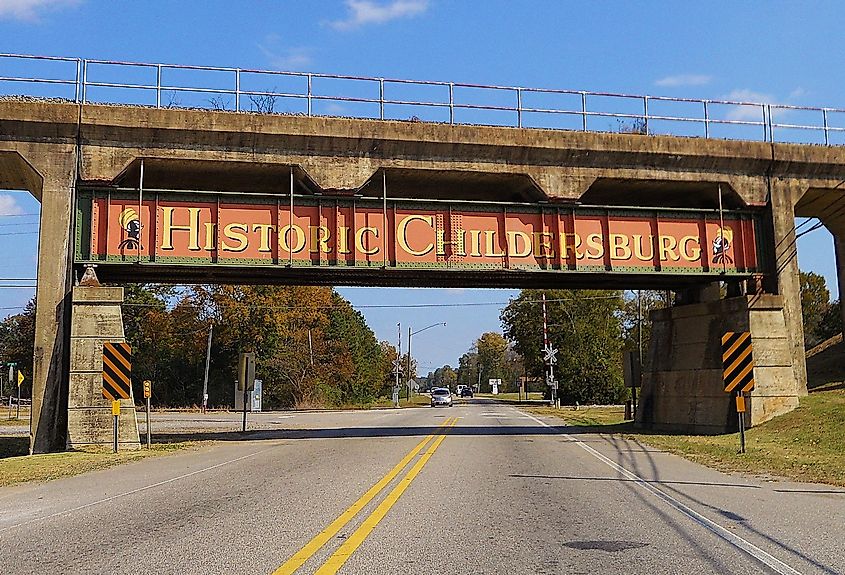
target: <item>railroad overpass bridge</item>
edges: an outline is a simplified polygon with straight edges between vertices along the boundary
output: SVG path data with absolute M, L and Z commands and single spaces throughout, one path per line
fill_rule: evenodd
M 754 339 L 756 388 L 751 395 L 750 423 L 758 423 L 796 407 L 806 387 L 794 216 L 818 216 L 842 244 L 845 222 L 841 185 L 845 178 L 845 148 L 787 143 L 426 122 L 111 105 L 70 100 L 0 99 L 0 188 L 29 190 L 41 203 L 32 430 L 33 453 L 92 441 L 111 413 L 99 394 L 98 346 L 105 339 L 121 337 L 120 293 L 112 289 L 73 287 L 86 264 L 96 263 L 101 281 L 317 283 L 334 285 L 641 288 L 672 289 L 678 294 L 676 307 L 656 313 L 653 339 L 644 376 L 639 421 L 643 425 L 703 432 L 728 431 L 737 417 L 721 383 L 720 334 L 727 330 L 750 330 Z M 727 286 L 727 297 L 720 296 L 719 281 Z

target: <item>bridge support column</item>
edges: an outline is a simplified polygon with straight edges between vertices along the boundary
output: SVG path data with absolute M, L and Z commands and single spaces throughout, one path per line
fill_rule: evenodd
M 641 427 L 688 433 L 723 433 L 736 431 L 738 426 L 733 395 L 725 393 L 722 374 L 721 337 L 725 331 L 750 331 L 753 343 L 755 388 L 751 395 L 748 421 L 752 427 L 797 407 L 801 388 L 794 375 L 790 341 L 781 297 L 773 295 L 755 295 L 678 306 L 652 312 L 652 336 L 644 373 L 637 423 Z
M 113 441 L 113 422 L 110 402 L 102 396 L 102 357 L 103 343 L 107 341 L 125 341 L 121 310 L 123 299 L 123 287 L 84 287 L 78 286 L 73 288 L 70 346 L 70 383 L 69 388 L 67 449 L 95 445 L 110 446 Z M 121 400 L 118 437 L 121 449 L 141 449 L 133 396 L 127 400 Z
M 768 275 L 765 287 L 766 292 L 780 294 L 782 298 L 784 318 L 786 323 L 792 359 L 792 365 L 799 395 L 803 396 L 807 395 L 807 376 L 799 272 L 795 226 L 795 206 L 807 189 L 805 184 L 795 180 L 771 178 L 770 203 L 774 254 L 769 254 L 769 264 L 774 272 Z
M 63 450 L 66 444 L 67 412 L 67 373 L 71 278 L 73 247 L 72 239 L 75 154 L 69 153 L 50 157 L 56 161 L 51 168 L 57 174 L 44 178 L 40 193 L 41 208 L 38 259 L 32 398 L 32 409 L 30 435 L 30 453 L 41 453 Z
M 840 312 L 843 328 L 843 333 L 845 333 L 845 237 L 838 234 L 833 234 L 835 251 L 835 256 L 837 271 L 837 279 L 840 307 Z

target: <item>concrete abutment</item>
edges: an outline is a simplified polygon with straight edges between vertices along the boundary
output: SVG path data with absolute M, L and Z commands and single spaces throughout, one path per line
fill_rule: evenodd
M 652 312 L 652 337 L 645 366 L 637 419 L 637 425 L 648 429 L 696 434 L 713 434 L 733 432 L 739 428 L 733 394 L 724 392 L 721 339 L 725 331 L 750 331 L 753 345 L 755 386 L 747 403 L 746 423 L 750 426 L 761 424 L 798 406 L 799 396 L 805 393 L 806 385 L 796 380 L 792 355 L 792 343 L 786 321 L 782 296 L 764 294 L 730 298 L 678 306 Z

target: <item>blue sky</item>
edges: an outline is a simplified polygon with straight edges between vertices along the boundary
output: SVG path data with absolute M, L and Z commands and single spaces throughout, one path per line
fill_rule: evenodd
M 821 106 L 845 107 L 840 88 L 845 84 L 840 24 L 845 20 L 845 4 L 838 2 L 622 2 L 387 0 L 253 1 L 114 2 L 90 0 L 0 0 L 0 52 L 300 71 L 542 87 Z M 424 369 L 455 361 L 481 332 L 499 329 L 499 305 L 445 308 L 362 308 L 379 338 L 395 340 L 396 322 L 418 328 L 446 320 L 448 327 L 432 329 L 414 339 L 414 351 Z M 36 220 L 39 205 L 24 193 L 0 193 L 0 252 L 4 254 L 2 277 L 29 278 L 35 275 Z M 356 305 L 504 302 L 516 292 L 491 290 L 341 290 Z M 801 267 L 825 275 L 836 298 L 832 240 L 824 228 L 801 239 L 799 246 Z M 30 298 L 32 289 L 0 289 L 0 317 L 14 312 Z

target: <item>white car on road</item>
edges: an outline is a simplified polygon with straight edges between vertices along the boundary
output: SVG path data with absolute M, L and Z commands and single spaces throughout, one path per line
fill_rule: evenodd
M 443 406 L 452 407 L 453 404 L 451 391 L 446 388 L 434 388 L 431 392 L 431 407 Z

